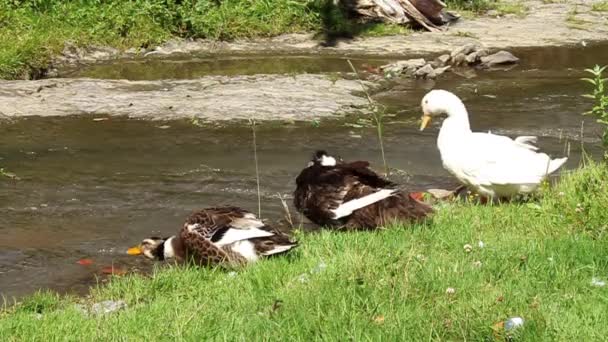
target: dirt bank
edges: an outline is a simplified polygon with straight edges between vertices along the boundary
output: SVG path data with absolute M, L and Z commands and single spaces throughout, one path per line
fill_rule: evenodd
M 358 81 L 346 80 L 333 80 L 324 75 L 266 75 L 227 77 L 221 76 L 210 76 L 192 80 L 140 81 L 82 79 L 51 79 L 35 81 L 10 81 L 0 82 L 0 114 L 9 117 L 36 116 L 59 116 L 79 114 L 100 115 L 118 115 L 136 118 L 161 119 L 173 119 L 197 117 L 208 120 L 250 119 L 253 115 L 257 120 L 306 120 L 354 111 L 366 107 L 366 99 L 356 94 L 362 90 Z
M 322 54 L 385 56 L 402 56 L 423 55 L 444 52 L 467 43 L 476 42 L 488 48 L 501 49 L 505 48 L 555 46 L 605 40 L 608 36 L 608 12 L 592 11 L 593 4 L 602 2 L 598 0 L 584 0 L 553 3 L 543 3 L 543 1 L 522 1 L 504 0 L 503 3 L 523 3 L 526 9 L 524 17 L 511 14 L 501 16 L 497 13 L 493 16 L 487 15 L 472 19 L 464 18 L 439 33 L 424 32 L 416 33 L 407 36 L 359 37 L 328 42 L 318 38 L 313 34 L 291 34 L 267 39 L 241 40 L 233 42 L 222 42 L 201 40 L 191 41 L 181 41 L 175 40 L 140 54 L 149 57 L 159 57 L 176 54 Z M 94 49 L 88 52 L 70 50 L 58 60 L 63 62 L 86 61 L 113 58 L 120 56 L 126 57 L 138 55 L 135 49 L 124 55 L 112 49 Z

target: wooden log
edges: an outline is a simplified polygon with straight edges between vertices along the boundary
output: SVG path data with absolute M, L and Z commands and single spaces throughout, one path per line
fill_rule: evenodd
M 435 24 L 439 25 L 443 23 L 443 19 L 441 14 L 443 9 L 447 6 L 441 0 L 409 0 L 410 3 L 423 15 L 428 19 Z
M 409 0 L 399 0 L 399 1 L 409 17 L 424 27 L 428 30 L 432 32 L 440 31 L 438 27 L 421 13 Z M 434 0 L 428 0 L 431 1 L 436 1 Z
M 405 24 L 413 21 L 430 31 L 438 31 L 439 29 L 436 25 L 441 25 L 444 21 L 442 17 L 442 11 L 446 5 L 440 0 L 339 0 L 340 5 L 345 9 L 364 17 L 396 24 Z

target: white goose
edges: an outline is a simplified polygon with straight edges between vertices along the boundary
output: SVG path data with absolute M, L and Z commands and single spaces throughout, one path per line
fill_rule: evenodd
M 437 145 L 440 152 L 444 168 L 452 174 L 463 183 L 480 194 L 490 197 L 510 197 L 514 195 L 533 192 L 546 177 L 558 169 L 566 162 L 568 158 L 551 159 L 547 154 L 535 152 L 539 149 L 532 144 L 536 142 L 536 137 L 526 136 L 518 137 L 514 140 L 508 137 L 489 133 L 471 132 L 468 114 L 463 102 L 455 95 L 445 90 L 432 90 L 423 97 L 421 104 L 423 112 L 421 131 L 427 126 L 433 116 L 448 115 L 442 124 L 437 141 Z

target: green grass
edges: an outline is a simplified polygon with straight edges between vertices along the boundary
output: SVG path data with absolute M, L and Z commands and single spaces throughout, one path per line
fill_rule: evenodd
M 332 34 L 357 34 L 368 35 L 407 34 L 409 30 L 398 26 L 379 24 L 360 25 L 350 20 L 329 0 L 224 0 L 220 1 L 206 0 L 137 0 L 129 1 L 109 0 L 105 1 L 15 0 L 0 0 L 0 78 L 35 78 L 43 74 L 52 56 L 60 52 L 68 41 L 77 46 L 101 45 L 120 48 L 145 47 L 160 43 L 171 37 L 204 38 L 220 40 L 255 37 L 266 37 L 295 32 L 322 32 Z
M 442 205 L 431 223 L 413 227 L 399 227 L 377 232 L 299 234 L 301 246 L 287 257 L 264 261 L 233 274 L 220 270 L 172 267 L 159 269 L 151 277 L 133 276 L 116 279 L 106 286 L 95 289 L 89 299 L 63 298 L 47 293 L 35 295 L 0 314 L 0 340 L 197 340 L 387 340 L 471 340 L 480 341 L 493 340 L 493 325 L 509 317 L 522 316 L 526 323 L 516 333 L 523 340 L 534 341 L 545 340 L 578 341 L 603 340 L 608 334 L 608 287 L 592 286 L 592 278 L 608 279 L 608 210 L 608 166 L 591 163 L 584 168 L 564 177 L 556 187 L 544 190 L 538 202 L 485 206 L 459 202 Z M 109 299 L 124 299 L 129 308 L 105 317 L 89 317 L 73 306 L 77 301 L 94 302 Z M 454 294 L 445 294 L 448 287 L 456 289 Z M 473 247 L 469 253 L 462 247 L 467 244 Z
M 513 2 L 498 2 L 494 5 L 493 9 L 497 11 L 499 15 L 503 15 L 512 14 L 520 17 L 524 16 L 528 13 L 529 9 L 525 4 L 524 1 L 519 1 Z
M 601 1 L 603 2 L 594 3 L 591 8 L 592 11 L 595 11 L 604 12 L 608 11 L 608 1 Z
M 580 13 L 577 6 L 576 6 L 566 14 L 566 19 L 565 19 L 568 27 L 572 29 L 575 29 L 584 30 L 588 29 L 587 25 L 591 23 L 590 22 L 583 19 L 578 18 L 577 15 L 580 14 Z
M 446 0 L 445 2 L 448 8 L 458 10 L 470 11 L 478 13 L 487 11 L 494 8 L 498 0 Z

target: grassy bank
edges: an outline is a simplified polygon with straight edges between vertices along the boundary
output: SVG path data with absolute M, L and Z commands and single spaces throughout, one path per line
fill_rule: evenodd
M 146 47 L 160 43 L 172 37 L 203 38 L 225 40 L 247 37 L 264 37 L 296 32 L 320 32 L 332 34 L 351 34 L 382 35 L 408 32 L 405 28 L 388 25 L 359 25 L 347 19 L 331 0 L 251 0 L 247 1 L 233 0 L 214 1 L 208 0 L 136 0 L 128 1 L 110 0 L 104 1 L 94 0 L 72 1 L 48 0 L 0 0 L 0 78 L 35 78 L 44 72 L 52 56 L 60 52 L 67 42 L 77 46 L 95 45 L 116 47 L 120 49 Z M 493 0 L 478 0 L 472 1 L 452 0 L 451 5 L 474 10 L 484 9 Z
M 182 340 L 369 340 L 493 340 L 495 323 L 512 316 L 522 316 L 525 325 L 514 333 L 528 340 L 602 340 L 608 333 L 608 287 L 592 286 L 592 278 L 608 279 L 608 240 L 607 235 L 608 167 L 592 164 L 563 178 L 559 185 L 545 192 L 538 202 L 485 206 L 457 203 L 443 205 L 431 223 L 411 228 L 398 227 L 378 232 L 300 234 L 301 247 L 287 258 L 265 261 L 235 274 L 217 270 L 172 268 L 159 270 L 149 278 L 134 276 L 118 279 L 94 291 L 91 301 L 125 299 L 129 307 L 120 312 L 101 317 L 89 317 L 74 308 L 75 299 L 42 294 L 31 297 L 16 307 L 7 309 L 0 317 L 0 340 Z M 470 252 L 464 250 L 467 243 L 473 248 Z M 446 295 L 448 287 L 456 291 Z

